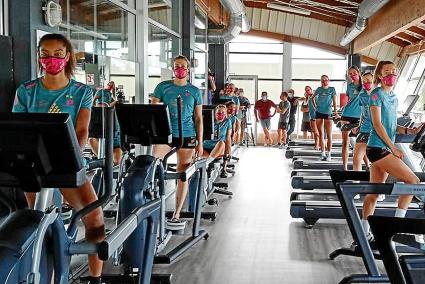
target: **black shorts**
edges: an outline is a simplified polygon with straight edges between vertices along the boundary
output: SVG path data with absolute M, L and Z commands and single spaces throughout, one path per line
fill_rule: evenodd
M 347 121 L 351 124 L 358 124 L 359 122 L 359 118 L 350 117 L 346 116 L 342 116 L 340 120 L 341 121 Z
M 370 162 L 375 162 L 385 157 L 390 154 L 391 154 L 388 150 L 384 148 L 372 147 L 367 147 L 366 152 L 366 154 Z
M 369 138 L 369 133 L 359 133 L 356 139 L 356 143 L 367 143 Z
M 286 122 L 278 122 L 278 129 L 280 129 L 287 130 L 288 128 L 288 123 Z
M 203 151 L 209 153 L 207 154 L 211 154 L 211 153 L 213 150 L 213 148 L 205 148 L 204 146 Z
M 194 149 L 196 145 L 196 137 L 184 137 L 183 139 L 183 143 L 181 148 L 188 149 Z M 176 147 L 180 146 L 179 143 L 179 138 L 177 137 L 173 137 L 172 139 L 172 143 L 169 145 L 172 147 Z
M 325 114 L 318 112 L 316 112 L 316 119 L 327 119 L 325 120 L 329 119 L 330 114 L 329 116 L 329 114 Z
M 303 121 L 301 125 L 301 131 L 306 131 L 311 132 L 311 128 L 310 121 Z

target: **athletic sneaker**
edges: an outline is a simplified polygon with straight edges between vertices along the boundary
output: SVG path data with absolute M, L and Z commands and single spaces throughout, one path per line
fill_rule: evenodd
M 367 235 L 367 238 L 370 246 L 372 250 L 377 250 L 377 246 L 373 235 L 370 231 Z M 353 248 L 357 247 L 357 242 L 355 241 L 353 241 L 351 245 L 351 248 Z
M 330 162 L 332 160 L 331 157 L 331 153 L 330 152 L 327 154 L 326 161 Z
M 65 203 L 63 203 L 61 207 L 61 214 L 62 220 L 67 220 L 71 218 L 72 217 L 73 209 L 69 204 Z
M 264 143 L 264 147 L 268 147 L 269 145 L 266 143 Z
M 323 161 L 327 160 L 327 156 L 325 152 L 322 152 L 321 154 L 321 158 L 319 158 Z
M 415 241 L 421 244 L 425 244 L 425 239 L 423 234 L 418 234 L 420 235 L 415 235 Z
M 238 144 L 240 145 L 238 146 L 245 146 L 243 142 L 242 142 Z
M 176 231 L 185 229 L 185 228 L 187 221 L 183 221 L 179 219 L 175 218 L 174 218 L 167 220 L 166 225 L 166 229 L 172 231 Z
M 228 174 L 227 174 L 226 170 L 222 170 L 220 174 L 220 177 L 223 178 L 228 178 Z

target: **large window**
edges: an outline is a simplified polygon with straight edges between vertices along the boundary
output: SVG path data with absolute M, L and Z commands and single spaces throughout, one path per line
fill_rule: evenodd
M 88 0 L 83 2 L 79 1 L 73 1 L 59 0 L 59 4 L 62 6 L 63 16 L 63 22 L 60 27 L 60 30 L 67 34 L 71 40 L 75 48 L 79 51 L 115 57 L 135 61 L 135 30 L 136 24 L 134 15 L 107 1 Z
M 283 64 L 283 43 L 280 41 L 257 37 L 240 35 L 229 44 L 229 74 L 240 75 L 257 75 L 259 80 L 259 92 L 266 91 L 268 92 L 270 98 L 278 98 L 282 90 Z
M 394 92 L 398 95 L 399 103 L 400 106 L 407 95 L 415 94 L 420 95 L 420 97 L 413 110 L 417 112 L 418 111 L 422 112 L 424 110 L 425 98 L 424 76 L 425 64 L 425 54 L 420 55 L 416 55 L 410 56 L 407 60 L 402 72 L 401 73 Z
M 180 9 L 180 0 L 148 0 L 148 4 L 149 10 L 148 9 L 149 18 L 174 31 L 178 33 L 180 32 L 180 15 L 179 17 Z
M 331 81 L 331 85 L 336 88 L 337 93 L 345 92 L 346 68 L 347 65 L 345 56 L 311 47 L 296 44 L 292 44 L 292 85 L 296 94 L 303 95 L 305 86 L 308 85 L 315 89 L 320 86 L 320 79 L 321 75 L 328 75 Z
M 176 56 L 180 53 L 179 38 L 151 24 L 149 26 L 148 60 L 148 71 L 149 75 L 148 86 L 148 92 L 150 95 L 161 81 L 172 79 L 173 73 L 172 69 L 173 59 Z
M 268 97 L 277 104 L 279 103 L 280 99 L 279 99 L 283 86 L 283 42 L 276 40 L 259 37 L 240 35 L 229 44 L 229 73 L 237 75 L 258 75 L 258 98 L 263 90 L 268 93 Z M 272 130 L 277 130 L 278 116 L 276 115 L 272 120 Z

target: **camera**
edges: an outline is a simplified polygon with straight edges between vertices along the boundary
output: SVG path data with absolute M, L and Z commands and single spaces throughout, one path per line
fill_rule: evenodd
M 116 89 L 116 91 L 118 103 L 124 103 L 125 101 L 125 97 L 123 89 L 123 85 L 118 85 Z

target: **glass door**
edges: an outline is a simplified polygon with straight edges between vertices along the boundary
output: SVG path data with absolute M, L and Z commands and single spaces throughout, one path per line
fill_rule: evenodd
M 251 106 L 247 112 L 248 129 L 251 125 L 256 143 L 257 139 L 257 126 L 254 113 L 254 105 L 258 98 L 258 76 L 254 75 L 229 75 L 229 81 L 234 84 L 238 88 L 242 88 L 244 91 L 244 96 L 248 98 L 251 104 Z

